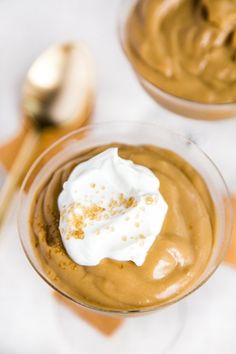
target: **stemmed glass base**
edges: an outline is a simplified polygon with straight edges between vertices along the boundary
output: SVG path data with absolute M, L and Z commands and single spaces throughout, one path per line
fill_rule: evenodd
M 77 314 L 72 311 L 67 306 L 55 301 L 55 315 L 58 319 L 59 327 L 71 353 L 110 353 L 120 353 L 125 354 L 138 353 L 159 354 L 168 353 L 172 350 L 179 338 L 184 327 L 187 313 L 187 302 L 184 300 L 175 304 L 145 316 L 132 317 L 126 318 L 119 328 L 111 335 L 107 336 L 100 332 L 89 323 L 87 323 Z

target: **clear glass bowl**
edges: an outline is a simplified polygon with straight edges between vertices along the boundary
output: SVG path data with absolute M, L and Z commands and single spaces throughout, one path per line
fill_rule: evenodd
M 236 117 L 236 103 L 223 103 L 217 104 L 205 103 L 197 102 L 175 96 L 162 89 L 145 78 L 137 67 L 132 59 L 129 54 L 129 51 L 127 47 L 126 34 L 126 28 L 127 20 L 133 8 L 140 0 L 124 0 L 122 6 L 119 18 L 118 31 L 119 29 L 119 36 L 122 48 L 136 74 L 139 81 L 148 94 L 153 97 L 155 101 L 168 110 L 180 115 L 187 117 L 196 119 L 209 120 L 219 120 L 229 118 Z
M 218 225 L 215 246 L 211 259 L 204 273 L 184 297 L 202 285 L 216 269 L 222 260 L 225 254 L 230 240 L 232 223 L 232 212 L 231 203 L 226 185 L 219 171 L 213 163 L 194 143 L 187 139 L 155 124 L 136 122 L 119 121 L 119 122 L 102 123 L 85 127 L 71 133 L 56 142 L 37 159 L 26 176 L 21 189 L 18 213 L 18 227 L 21 240 L 25 253 L 31 264 L 40 276 L 53 288 L 76 303 L 92 310 L 99 311 L 106 314 L 119 315 L 132 315 L 135 313 L 144 313 L 154 310 L 122 311 L 111 311 L 98 308 L 81 303 L 61 289 L 49 279 L 34 251 L 31 240 L 28 219 L 29 221 L 29 213 L 35 191 L 43 176 L 48 175 L 60 165 L 86 149 L 105 144 L 116 142 L 130 144 L 147 144 L 165 148 L 173 151 L 179 155 L 193 166 L 205 180 L 214 203 L 218 221 Z M 161 309 L 163 305 L 156 308 Z

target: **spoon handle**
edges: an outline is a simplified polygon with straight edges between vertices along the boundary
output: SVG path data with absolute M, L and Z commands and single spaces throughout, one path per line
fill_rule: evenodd
M 15 159 L 11 169 L 0 191 L 0 227 L 3 223 L 4 219 L 6 215 L 11 201 L 15 191 L 19 183 L 21 182 L 26 170 L 29 166 L 31 161 L 32 155 L 39 139 L 40 134 L 36 130 L 31 129 L 27 134 L 24 139 L 18 154 Z

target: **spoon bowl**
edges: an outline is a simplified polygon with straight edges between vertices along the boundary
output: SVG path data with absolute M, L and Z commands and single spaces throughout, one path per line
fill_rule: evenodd
M 32 65 L 29 70 L 23 87 L 22 102 L 23 110 L 28 120 L 32 121 L 33 125 L 42 128 L 49 126 L 57 127 L 70 124 L 76 122 L 78 127 L 78 119 L 82 125 L 83 118 L 81 115 L 84 105 L 87 104 L 88 97 L 91 97 L 93 91 L 92 72 L 92 65 L 89 53 L 83 45 L 72 43 L 63 43 L 51 47 L 41 54 Z
M 67 130 L 81 127 L 87 117 L 85 113 L 93 98 L 93 83 L 91 58 L 86 48 L 81 44 L 71 42 L 54 45 L 41 54 L 31 66 L 26 76 L 22 94 L 22 105 L 24 116 L 30 128 L 24 140 L 21 145 L 21 148 L 5 181 L 0 191 L 0 227 L 4 219 L 14 192 L 18 184 L 22 179 L 31 162 L 33 154 L 43 132 L 49 127 L 58 130 L 62 127 Z

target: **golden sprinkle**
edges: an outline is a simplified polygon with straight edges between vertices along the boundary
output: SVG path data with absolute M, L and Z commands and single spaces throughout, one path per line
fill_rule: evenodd
M 105 209 L 95 204 L 94 203 L 91 207 L 87 207 L 83 209 L 83 213 L 85 218 L 87 218 L 91 220 L 98 220 L 100 215 Z
M 145 199 L 145 203 L 149 205 L 153 203 L 154 201 L 154 199 L 150 196 L 146 196 Z
M 96 186 L 96 184 L 95 183 L 91 183 L 90 186 L 91 188 L 95 188 Z
M 88 226 L 93 225 L 92 221 L 97 221 L 106 220 L 113 216 L 118 215 L 124 215 L 126 210 L 121 210 L 121 207 L 127 208 L 135 207 L 137 204 L 136 198 L 132 197 L 125 198 L 124 194 L 121 192 L 117 200 L 111 199 L 107 210 L 101 206 L 101 202 L 96 204 L 93 204 L 89 206 L 84 206 L 79 203 L 72 203 L 67 207 L 63 208 L 61 215 L 62 220 L 67 223 L 67 227 L 64 231 L 68 240 L 71 236 L 77 239 L 83 239 L 85 236 L 84 229 L 88 224 Z M 91 188 L 95 188 L 96 184 L 94 183 L 90 183 Z M 136 223 L 135 226 L 139 228 L 139 223 Z M 111 227 L 110 230 L 114 232 L 114 227 Z M 127 217 L 124 219 L 127 221 L 131 218 Z M 105 189 L 105 185 L 100 188 Z M 96 231 L 97 236 L 100 232 Z
M 139 237 L 139 239 L 143 239 L 142 240 L 146 238 L 143 234 L 140 234 Z
M 112 209 L 120 206 L 118 201 L 113 199 L 112 199 L 109 204 L 109 209 Z
M 82 228 L 79 228 L 79 229 L 71 231 L 68 232 L 67 235 L 66 239 L 70 239 L 72 237 L 76 239 L 83 239 L 84 237 L 84 230 L 83 232 Z
M 125 207 L 128 208 L 132 207 L 132 208 L 136 206 L 137 206 L 137 202 L 134 197 L 131 197 L 127 199 Z
M 124 241 L 127 241 L 127 236 L 122 236 L 122 238 L 120 238 Z
M 122 192 L 119 196 L 119 200 L 121 205 L 122 205 L 126 208 L 128 208 L 135 207 L 137 204 L 137 202 L 135 198 L 133 197 L 125 198 L 123 193 Z
M 63 210 L 62 217 L 64 221 L 67 215 L 67 220 L 66 220 L 68 225 L 67 230 L 65 230 L 67 240 L 73 237 L 77 239 L 83 239 L 85 235 L 83 229 L 83 228 L 87 226 L 87 223 L 85 223 L 85 219 L 94 220 L 100 220 L 100 216 L 101 214 L 105 209 L 95 204 L 91 204 L 93 205 L 89 207 L 83 207 L 78 203 L 73 203 L 65 210 Z M 79 211 L 83 213 L 81 214 L 77 214 L 79 213 L 75 211 Z M 92 224 L 93 223 L 89 223 L 89 225 Z M 67 210 L 67 214 L 66 216 L 66 212 Z

